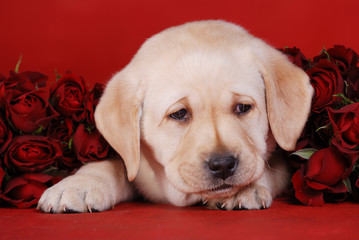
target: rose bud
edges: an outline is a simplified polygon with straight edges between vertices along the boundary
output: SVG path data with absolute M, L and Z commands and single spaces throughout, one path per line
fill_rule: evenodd
M 49 187 L 61 180 L 57 177 L 53 177 L 45 174 L 39 173 L 35 174 L 33 173 L 29 173 L 21 176 L 15 177 L 9 180 L 6 184 L 4 190 L 4 194 L 0 197 L 9 203 L 20 208 L 27 208 L 33 206 L 37 203 L 41 196 L 44 191 Z
M 84 81 L 81 77 L 77 75 L 72 73 L 68 73 L 58 80 L 55 85 L 51 87 L 50 92 L 50 100 L 56 110 L 60 113 L 65 117 L 69 117 L 74 119 L 76 121 L 82 120 L 85 116 L 85 111 L 84 100 L 87 92 Z
M 105 158 L 108 154 L 109 149 L 109 145 L 96 128 L 90 131 L 91 130 L 85 129 L 85 125 L 81 124 L 78 127 L 73 137 L 73 144 L 74 150 L 79 160 L 83 162 L 98 160 Z
M 23 135 L 14 138 L 12 142 L 9 146 L 4 158 L 4 163 L 8 168 L 16 170 L 20 172 L 39 172 L 47 169 L 50 165 L 54 163 L 56 159 L 62 155 L 61 150 L 57 144 L 53 142 L 47 137 L 43 136 L 31 135 Z

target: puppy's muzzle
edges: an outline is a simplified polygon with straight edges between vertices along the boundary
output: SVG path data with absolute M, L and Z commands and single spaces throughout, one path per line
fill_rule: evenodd
M 211 173 L 213 177 L 222 179 L 224 180 L 231 176 L 232 176 L 236 169 L 238 164 L 238 159 L 234 156 L 230 154 L 213 154 L 213 156 L 212 154 L 207 162 L 206 162 L 210 172 Z

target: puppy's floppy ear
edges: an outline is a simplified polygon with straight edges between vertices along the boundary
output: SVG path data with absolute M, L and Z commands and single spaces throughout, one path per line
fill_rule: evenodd
M 139 81 L 133 75 L 127 68 L 118 73 L 110 80 L 96 109 L 95 114 L 96 125 L 99 130 L 112 147 L 120 154 L 125 164 L 129 181 L 133 181 L 138 172 L 140 156 L 140 120 L 142 112 L 142 104 L 144 92 L 140 87 Z
M 278 144 L 285 150 L 293 150 L 307 120 L 310 111 L 313 92 L 313 89 L 310 84 L 309 78 L 303 70 L 291 63 L 285 55 L 256 38 L 255 47 L 255 51 L 258 58 L 262 76 L 264 80 L 266 90 L 267 112 L 270 126 L 273 134 Z

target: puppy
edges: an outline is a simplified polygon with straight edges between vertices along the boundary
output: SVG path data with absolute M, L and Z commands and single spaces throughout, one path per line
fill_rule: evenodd
M 254 37 L 238 26 L 222 21 L 198 21 L 167 29 L 147 40 L 127 66 L 110 80 L 95 112 L 96 123 L 99 130 L 114 149 L 118 152 L 122 159 L 113 159 L 86 164 L 74 175 L 66 178 L 54 186 L 46 190 L 39 201 L 38 208 L 45 212 L 59 213 L 69 211 L 81 212 L 106 210 L 121 202 L 131 200 L 137 192 L 152 202 L 173 204 L 177 206 L 187 206 L 203 201 L 211 208 L 228 209 L 254 209 L 269 208 L 274 197 L 286 188 L 289 178 L 284 158 L 277 149 L 277 144 L 283 149 L 292 151 L 305 124 L 310 108 L 313 91 L 306 73 L 292 64 L 285 56 L 259 39 Z

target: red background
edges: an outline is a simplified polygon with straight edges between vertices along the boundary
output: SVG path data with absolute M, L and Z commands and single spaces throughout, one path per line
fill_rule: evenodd
M 278 0 L 251 0 L 247 1 L 227 0 L 90 0 L 0 0 L 0 73 L 7 75 L 10 69 L 14 69 L 19 56 L 24 55 L 20 71 L 35 70 L 43 73 L 55 80 L 55 68 L 61 73 L 70 70 L 83 76 L 88 83 L 105 82 L 117 71 L 126 65 L 145 39 L 167 27 L 180 24 L 188 21 L 206 19 L 223 19 L 242 25 L 255 35 L 265 40 L 276 47 L 295 46 L 300 47 L 307 57 L 312 57 L 321 51 L 324 46 L 328 48 L 336 44 L 343 44 L 359 52 L 359 33 L 358 20 L 359 0 L 343 0 L 339 1 L 323 0 L 302 0 L 298 1 Z

